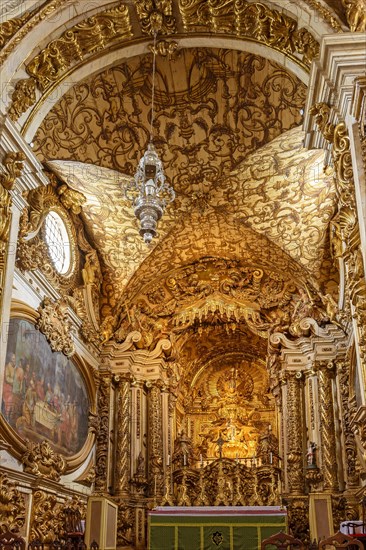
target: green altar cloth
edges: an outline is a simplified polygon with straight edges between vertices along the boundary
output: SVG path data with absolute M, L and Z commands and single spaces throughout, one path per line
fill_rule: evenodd
M 278 507 L 217 507 L 165 507 L 157 508 L 149 512 L 149 527 L 148 550 L 260 550 L 261 541 L 282 530 L 286 531 L 287 523 L 287 513 L 285 509 Z

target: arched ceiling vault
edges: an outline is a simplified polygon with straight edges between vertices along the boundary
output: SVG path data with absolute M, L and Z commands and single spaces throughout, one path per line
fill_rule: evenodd
M 0 101 L 1 113 L 7 113 L 27 141 L 33 140 L 35 154 L 58 177 L 86 197 L 82 217 L 103 266 L 102 320 L 110 319 L 110 335 L 122 340 L 127 330 L 143 328 L 152 341 L 171 330 L 189 385 L 208 367 L 229 361 L 256 361 L 263 365 L 266 354 L 266 336 L 275 324 L 290 326 L 304 301 L 303 289 L 314 296 L 325 292 L 336 277 L 329 249 L 329 225 L 337 201 L 332 180 L 323 170 L 323 153 L 303 149 L 301 128 L 310 66 L 318 54 L 321 35 L 348 30 L 349 0 L 299 0 L 251 2 L 243 0 L 143 0 L 83 2 L 75 0 L 55 0 L 28 3 L 29 11 L 22 11 L 18 0 L 8 0 L 3 11 L 8 21 L 0 27 L 0 76 L 5 92 Z M 141 240 L 131 207 L 123 199 L 123 187 L 129 181 L 149 140 L 152 26 L 158 18 L 162 22 L 157 51 L 156 110 L 153 139 L 178 198 L 160 221 L 158 237 L 150 249 Z

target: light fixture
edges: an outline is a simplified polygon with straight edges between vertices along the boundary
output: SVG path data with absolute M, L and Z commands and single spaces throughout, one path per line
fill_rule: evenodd
M 154 120 L 155 74 L 156 68 L 156 46 L 157 30 L 154 30 L 152 81 L 151 116 L 150 127 L 150 140 L 146 151 L 140 160 L 133 180 L 126 185 L 125 192 L 126 198 L 131 202 L 134 209 L 134 213 L 140 223 L 140 234 L 143 238 L 148 245 L 156 235 L 157 231 L 157 223 L 162 216 L 164 212 L 166 205 L 175 199 L 175 193 L 172 187 L 166 182 L 162 163 L 155 149 L 153 142 Z

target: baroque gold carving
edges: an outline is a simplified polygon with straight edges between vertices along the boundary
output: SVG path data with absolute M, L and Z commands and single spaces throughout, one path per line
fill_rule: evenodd
M 95 484 L 95 493 L 107 494 L 108 490 L 108 459 L 109 437 L 109 422 L 111 379 L 109 375 L 98 375 L 96 382 L 98 387 L 97 392 L 97 403 L 98 425 L 96 434 L 96 454 L 95 469 L 96 473 Z
M 51 298 L 45 297 L 40 307 L 38 308 L 39 316 L 36 323 L 36 327 L 45 335 L 53 351 L 58 351 L 62 352 L 69 357 L 75 353 L 75 348 L 73 338 L 73 331 L 71 322 L 68 314 L 66 301 L 60 300 L 52 303 Z
M 12 102 L 8 112 L 11 120 L 15 121 L 25 112 L 36 102 L 36 81 L 32 77 L 27 79 L 21 79 L 16 83 L 14 91 L 12 95 Z
M 298 30 L 296 21 L 290 17 L 260 3 L 251 3 L 244 0 L 222 0 L 218 2 L 214 0 L 179 0 L 179 6 L 185 31 L 218 32 L 235 32 L 237 36 L 251 38 L 288 54 L 298 53 L 303 55 L 303 63 L 309 67 L 312 60 L 318 55 L 319 45 L 311 34 L 304 28 Z
M 7 43 L 17 32 L 32 16 L 32 12 L 25 12 L 24 14 L 18 17 L 5 21 L 0 24 L 0 51 Z
M 126 39 L 132 36 L 128 8 L 125 4 L 120 4 L 81 22 L 66 31 L 58 38 L 50 42 L 44 50 L 34 58 L 26 67 L 28 74 L 35 79 L 39 88 L 43 90 L 53 82 L 58 80 L 62 73 L 73 63 L 82 61 L 86 55 L 91 54 L 103 48 L 107 44 L 116 39 Z
M 162 34 L 172 34 L 176 32 L 176 23 L 173 15 L 172 0 L 136 0 L 135 5 L 139 20 L 140 20 L 141 29 L 144 34 L 153 34 L 154 32 L 158 32 Z
M 18 32 L 14 36 L 9 43 L 6 44 L 0 54 L 0 66 L 10 54 L 27 34 L 40 22 L 44 20 L 48 17 L 53 15 L 58 8 L 63 5 L 65 0 L 51 0 L 44 5 L 38 11 L 36 10 L 32 13 L 32 17 L 26 22 L 22 25 Z
M 288 443 L 287 460 L 287 474 L 289 486 L 289 493 L 302 493 L 304 489 L 303 456 L 302 453 L 302 410 L 300 405 L 301 401 L 301 373 L 289 373 L 287 376 L 287 436 Z
M 337 370 L 340 387 L 340 391 L 342 410 L 342 420 L 345 443 L 346 467 L 347 483 L 349 487 L 354 486 L 358 486 L 359 478 L 359 466 L 357 458 L 357 448 L 354 433 L 352 429 L 352 420 L 357 410 L 357 406 L 355 398 L 350 391 L 350 370 L 351 364 L 350 353 L 347 353 L 345 358 L 337 360 Z
M 130 479 L 129 472 L 130 440 L 130 428 L 131 422 L 130 411 L 131 401 L 130 382 L 129 378 L 117 376 L 115 377 L 116 385 L 116 411 L 117 415 L 116 436 L 116 459 L 114 471 L 115 473 L 115 490 L 117 494 L 122 494 L 128 492 Z
M 40 442 L 38 445 L 28 441 L 27 449 L 21 457 L 21 462 L 23 463 L 25 472 L 30 473 L 36 476 L 44 477 L 53 480 L 58 481 L 66 468 L 66 463 L 62 456 L 54 452 L 53 450 L 47 441 Z
M 4 472 L 0 472 L 0 532 L 11 530 L 12 531 L 17 531 L 25 524 L 25 507 L 24 498 L 17 488 L 16 484 L 10 481 Z
M 159 55 L 163 57 L 167 57 L 170 60 L 174 59 L 175 57 L 178 46 L 178 44 L 176 41 L 166 40 L 159 40 L 156 44 L 155 51 L 156 55 Z M 154 48 L 153 45 L 149 45 L 150 52 L 154 52 Z
M 30 535 L 30 540 L 39 540 L 46 544 L 58 539 L 64 528 L 64 518 L 62 512 L 62 505 L 59 501 L 56 495 L 47 493 L 41 490 L 35 490 L 33 497 L 33 502 L 31 522 Z
M 70 210 L 75 216 L 81 213 L 83 205 L 86 201 L 85 195 L 70 188 L 65 184 L 63 184 L 57 188 L 57 193 L 60 199 L 61 204 L 68 210 Z
M 8 190 L 8 191 L 12 189 L 16 179 L 21 175 L 23 168 L 23 163 L 25 159 L 25 155 L 21 152 L 7 152 L 2 161 L 5 171 L 0 174 L 0 183 L 4 189 Z
M 337 469 L 336 444 L 333 401 L 332 380 L 333 375 L 332 371 L 333 367 L 332 363 L 324 362 L 319 362 L 318 365 L 320 367 L 318 372 L 319 388 L 319 398 L 321 425 L 322 459 L 322 469 L 324 477 L 324 488 L 331 490 L 338 490 Z
M 180 198 L 177 212 L 200 211 L 204 203 L 208 219 L 210 204 L 216 204 L 219 215 L 234 195 L 228 175 L 254 149 L 301 121 L 300 109 L 304 106 L 305 89 L 297 79 L 279 69 L 278 65 L 241 52 L 190 49 L 181 51 L 174 63 L 176 75 L 185 74 L 187 65 L 192 76 L 191 83 L 177 77 L 174 83 L 166 61 L 159 57 L 156 70 L 167 83 L 164 87 L 157 83 L 156 98 L 156 122 L 159 128 L 159 147 L 163 155 L 166 174 L 171 179 Z M 149 116 L 147 104 L 150 99 L 151 79 L 145 65 L 151 62 L 150 58 L 136 57 L 132 62 L 110 69 L 74 88 L 49 114 L 36 135 L 34 151 L 48 158 L 72 158 L 79 161 L 95 162 L 101 166 L 53 160 L 47 164 L 70 186 L 82 192 L 88 200 L 83 207 L 83 218 L 92 224 L 94 241 L 104 260 L 102 317 L 116 314 L 115 310 L 122 301 L 123 288 L 131 274 L 148 254 L 138 238 L 133 213 L 121 200 L 120 188 L 132 173 L 136 157 L 149 135 Z M 288 168 L 291 190 L 288 195 L 296 194 L 310 202 L 310 195 L 318 195 L 319 208 L 328 210 L 333 190 L 315 186 L 310 181 L 298 186 L 299 179 L 306 178 L 306 167 L 316 155 L 321 163 L 321 152 L 305 153 L 302 148 L 302 136 L 299 131 L 295 136 L 284 137 L 266 152 L 266 158 L 273 158 L 276 147 L 287 147 L 293 151 L 295 138 L 304 170 Z M 292 252 L 305 262 L 310 254 L 318 261 L 321 256 L 314 245 L 314 231 L 310 231 L 312 243 L 302 249 L 294 244 L 294 237 L 300 233 L 298 219 L 313 216 L 305 206 L 286 218 L 293 227 L 275 220 L 275 204 L 282 204 L 284 189 L 279 185 L 283 175 L 276 182 L 276 201 L 269 200 L 267 225 L 271 224 L 274 242 L 285 236 Z M 168 211 L 160 229 L 162 238 L 175 222 Z M 235 224 L 246 217 L 247 212 L 241 216 L 242 202 L 236 198 L 234 206 L 238 212 Z M 235 176 L 235 189 L 245 189 L 239 175 Z M 107 232 L 103 217 L 107 210 L 110 222 Z M 241 83 L 245 77 L 246 97 L 242 98 Z M 270 102 L 268 113 L 258 111 Z M 219 185 L 226 177 L 224 190 L 220 192 Z M 95 148 L 104 152 L 95 158 Z M 115 138 L 119 144 L 118 148 L 111 147 Z M 320 226 L 315 235 L 324 235 Z M 283 165 L 283 157 L 278 156 L 278 162 Z M 256 212 L 253 222 L 262 214 Z M 216 221 L 207 223 L 211 229 Z M 268 174 L 268 186 L 273 183 Z M 265 200 L 273 193 L 268 190 Z M 254 174 L 247 174 L 251 182 Z M 103 180 L 103 194 L 99 185 Z M 322 224 L 323 216 L 315 224 Z M 286 87 L 286 97 L 281 94 Z M 106 203 L 106 193 L 111 199 Z M 108 171 L 105 166 L 117 171 Z
M 149 494 L 152 495 L 161 494 L 163 487 L 163 460 L 162 417 L 161 388 L 160 390 L 159 384 L 155 383 L 149 388 L 148 397 L 148 422 L 149 430 L 148 434 L 149 462 Z
M 352 32 L 366 32 L 366 0 L 342 0 L 342 3 L 346 10 L 346 15 L 349 27 Z
M 317 0 L 304 0 L 306 4 L 316 11 L 322 18 L 322 19 L 328 23 L 330 27 L 334 29 L 338 32 L 342 32 L 342 27 L 338 21 L 333 15 L 331 10 L 325 8 L 323 4 Z

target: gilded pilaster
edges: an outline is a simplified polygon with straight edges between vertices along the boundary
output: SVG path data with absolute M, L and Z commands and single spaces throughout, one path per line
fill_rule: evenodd
M 110 421 L 109 416 L 110 410 L 111 388 L 111 375 L 107 373 L 105 374 L 100 374 L 96 380 L 97 386 L 97 412 L 99 420 L 96 438 L 96 461 L 95 468 L 96 472 L 95 483 L 95 493 L 107 494 L 108 490 L 108 469 L 109 447 L 109 427 Z
M 287 382 L 287 468 L 288 490 L 289 494 L 298 494 L 304 491 L 303 453 L 302 428 L 302 374 L 299 372 L 292 372 L 287 374 L 286 378 Z
M 162 400 L 160 384 L 157 382 L 149 386 L 148 401 L 148 438 L 149 460 L 149 495 L 153 495 L 160 494 L 163 486 L 163 457 L 162 416 Z
M 316 365 L 318 369 L 319 391 L 320 422 L 321 432 L 321 450 L 322 460 L 323 486 L 324 490 L 335 491 L 339 489 L 337 473 L 337 465 L 336 442 L 334 409 L 333 398 L 334 400 L 333 389 L 334 367 L 333 362 L 325 361 L 319 361 Z
M 116 422 L 115 431 L 116 435 L 115 456 L 114 479 L 114 489 L 116 495 L 128 494 L 129 490 L 130 468 L 130 419 L 131 403 L 130 380 L 130 376 L 123 376 L 117 375 L 113 378 L 116 384 L 115 399 Z
M 346 485 L 346 489 L 355 488 L 359 486 L 359 479 L 357 453 L 357 447 L 354 433 L 351 427 L 352 420 L 357 409 L 355 397 L 350 394 L 350 358 L 348 353 L 347 356 L 338 360 L 336 364 L 341 398 L 341 407 L 342 429 L 344 440 L 344 456 L 343 458 L 345 466 L 344 468 Z

